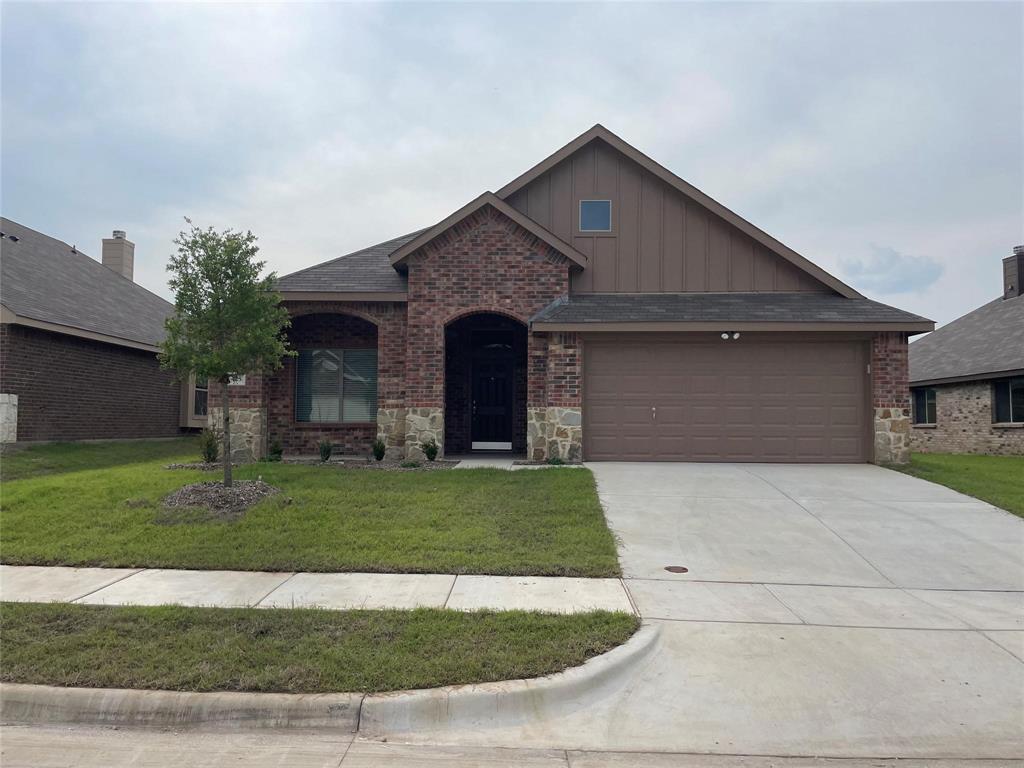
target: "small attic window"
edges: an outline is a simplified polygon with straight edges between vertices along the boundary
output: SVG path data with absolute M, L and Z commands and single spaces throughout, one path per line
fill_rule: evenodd
M 611 200 L 580 200 L 579 231 L 584 232 L 611 232 Z

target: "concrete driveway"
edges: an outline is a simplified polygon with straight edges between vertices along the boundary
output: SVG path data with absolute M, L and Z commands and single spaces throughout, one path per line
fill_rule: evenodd
M 417 740 L 452 743 L 607 750 L 797 756 L 1015 758 L 1024 752 L 1024 522 L 998 509 L 933 484 L 873 466 L 662 464 L 591 464 L 610 525 L 618 536 L 627 589 L 645 621 L 660 628 L 658 644 L 618 684 L 601 686 L 575 703 L 575 709 L 496 729 L 417 734 Z M 666 566 L 685 566 L 685 574 L 668 573 Z

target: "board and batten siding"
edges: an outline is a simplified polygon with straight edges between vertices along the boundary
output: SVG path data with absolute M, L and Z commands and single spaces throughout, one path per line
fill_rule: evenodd
M 829 288 L 768 249 L 598 139 L 585 146 L 508 198 L 509 204 L 589 256 L 589 267 L 573 273 L 571 291 L 577 293 L 806 291 L 831 292 Z M 612 201 L 612 233 L 584 233 L 579 231 L 578 206 L 581 199 L 608 199 Z

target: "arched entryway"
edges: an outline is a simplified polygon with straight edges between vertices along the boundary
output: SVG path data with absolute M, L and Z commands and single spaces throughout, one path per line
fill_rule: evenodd
M 526 448 L 527 378 L 527 330 L 524 324 L 512 318 L 494 313 L 476 313 L 452 321 L 445 327 L 445 453 L 454 455 L 476 451 L 508 451 L 524 453 Z

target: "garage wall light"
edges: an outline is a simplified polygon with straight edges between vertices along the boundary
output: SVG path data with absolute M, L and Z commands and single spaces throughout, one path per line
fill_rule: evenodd
M 728 340 L 730 339 L 737 340 L 740 336 L 740 332 L 722 332 L 720 337 L 724 340 Z

